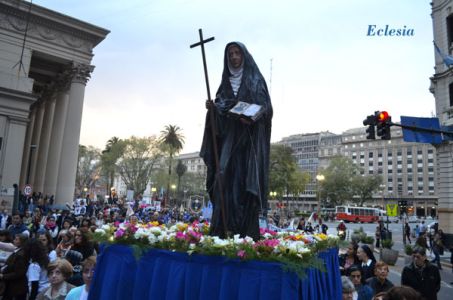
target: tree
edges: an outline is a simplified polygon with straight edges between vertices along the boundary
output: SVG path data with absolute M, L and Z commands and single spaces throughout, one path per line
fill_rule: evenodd
M 151 174 L 155 165 L 161 157 L 161 154 L 158 142 L 155 137 L 148 137 L 140 138 L 132 136 L 128 139 L 124 140 L 124 150 L 122 154 L 118 159 L 117 168 L 122 180 L 123 180 L 129 190 L 133 190 L 137 194 L 142 194 L 145 190 L 150 180 Z
M 176 173 L 178 177 L 177 193 L 179 200 L 180 198 L 181 177 L 185 174 L 186 170 L 187 172 L 187 167 L 183 162 L 182 164 L 182 160 L 178 160 L 178 162 L 175 168 Z M 179 207 L 179 202 L 178 204 Z M 182 201 L 178 201 L 180 202 Z
M 351 159 L 341 156 L 337 156 L 332 159 L 328 167 L 321 172 L 325 179 L 322 183 L 321 196 L 322 198 L 330 200 L 331 205 L 340 205 L 346 201 L 351 201 L 355 193 L 353 186 L 353 179 L 360 174 L 360 169 L 355 165 Z
M 125 147 L 124 141 L 115 136 L 107 141 L 105 148 L 102 152 L 101 162 L 103 175 L 107 178 L 107 189 L 108 192 L 113 185 L 117 169 L 116 164 L 118 160 L 122 155 Z
M 294 158 L 292 148 L 285 145 L 272 144 L 270 152 L 269 188 L 270 191 L 274 191 L 281 195 L 286 194 L 287 198 L 289 194 L 297 195 L 305 190 L 305 186 L 309 180 L 309 174 L 302 172 L 298 167 L 295 157 Z
M 351 200 L 359 206 L 363 206 L 363 203 L 367 200 L 371 200 L 373 197 L 373 193 L 379 190 L 379 188 L 382 182 L 382 177 L 378 175 L 364 176 L 358 175 L 353 178 L 352 182 L 352 186 L 354 193 L 355 197 Z
M 178 126 L 174 125 L 166 125 L 165 128 L 161 132 L 160 140 L 159 140 L 161 147 L 164 152 L 168 153 L 169 157 L 168 174 L 166 197 L 168 199 L 172 166 L 172 162 L 173 156 L 181 151 L 183 147 L 184 143 L 184 137 L 181 132 L 181 130 Z
M 79 145 L 79 150 L 77 167 L 76 176 L 76 188 L 80 194 L 85 188 L 93 188 L 99 178 L 100 169 L 101 165 L 100 163 L 101 155 L 100 150 L 90 146 Z

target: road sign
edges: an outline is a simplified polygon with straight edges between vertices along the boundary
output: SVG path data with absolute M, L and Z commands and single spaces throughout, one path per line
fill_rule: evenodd
M 32 186 L 27 184 L 27 186 L 26 184 L 23 190 L 24 195 L 29 196 L 32 194 Z
M 397 216 L 398 206 L 397 204 L 387 204 L 386 207 L 387 216 L 391 217 L 395 217 Z

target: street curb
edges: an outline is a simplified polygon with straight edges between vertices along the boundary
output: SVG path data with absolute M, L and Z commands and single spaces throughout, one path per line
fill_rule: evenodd
M 453 265 L 447 262 L 445 262 L 441 261 L 442 268 L 443 267 L 453 268 Z M 404 258 L 407 257 L 403 254 L 398 253 L 398 257 L 400 258 Z M 374 251 L 376 254 L 380 254 L 379 250 L 375 248 Z

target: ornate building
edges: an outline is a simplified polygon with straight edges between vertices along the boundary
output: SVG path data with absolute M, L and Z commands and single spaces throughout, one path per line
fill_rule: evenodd
M 437 146 L 437 161 L 438 183 L 437 189 L 439 198 L 439 228 L 442 228 L 447 234 L 449 246 L 453 245 L 453 147 L 453 143 L 449 141 Z M 435 73 L 431 78 L 431 85 L 430 90 L 433 94 L 435 98 L 436 108 L 436 114 L 440 121 L 441 126 L 453 132 L 453 70 L 451 66 L 447 67 L 444 63 L 442 58 L 437 52 L 435 55 Z M 440 49 L 444 54 L 453 55 L 453 1 L 449 0 L 433 0 L 431 4 L 432 8 L 433 32 L 434 40 Z
M 73 199 L 85 87 L 95 66 L 90 65 L 93 54 L 92 49 L 105 38 L 109 31 L 34 4 L 25 1 L 9 0 L 0 0 L 0 87 L 0 183 L 2 199 L 12 202 L 13 194 L 11 188 L 14 184 L 18 184 L 20 190 L 28 183 L 34 191 L 41 192 L 48 195 L 54 195 L 57 203 L 69 202 Z

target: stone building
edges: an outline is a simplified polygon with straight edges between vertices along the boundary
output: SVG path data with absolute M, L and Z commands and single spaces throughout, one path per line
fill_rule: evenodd
M 453 145 L 452 141 L 447 141 L 437 147 L 437 161 L 438 183 L 437 189 L 439 198 L 439 228 L 441 228 L 447 233 L 449 244 L 453 246 Z M 430 90 L 434 95 L 436 107 L 436 114 L 439 119 L 442 126 L 449 131 L 453 131 L 453 70 L 451 66 L 447 67 L 444 63 L 442 57 L 437 53 L 435 53 L 434 75 L 430 78 L 431 82 Z M 433 0 L 431 4 L 432 8 L 433 34 L 435 43 L 445 55 L 453 55 L 453 0 Z
M 0 177 L 1 197 L 11 203 L 13 197 L 11 187 L 17 183 L 20 190 L 28 183 L 34 191 L 54 196 L 57 203 L 69 202 L 73 199 L 85 86 L 94 68 L 90 63 L 93 57 L 93 50 L 105 37 L 110 31 L 25 1 L 9 0 L 0 0 Z

